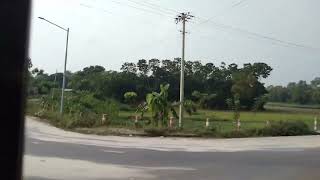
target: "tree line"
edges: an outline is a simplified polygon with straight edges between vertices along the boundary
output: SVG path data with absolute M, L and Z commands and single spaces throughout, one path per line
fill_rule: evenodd
M 320 78 L 318 77 L 317 77 L 309 83 L 305 81 L 293 82 L 287 84 L 289 85 L 285 86 L 270 86 L 267 88 L 269 92 L 269 100 L 275 102 L 295 103 L 300 104 L 320 104 Z
M 185 66 L 185 99 L 197 102 L 204 108 L 226 109 L 230 106 L 230 102 L 240 101 L 241 108 L 246 109 L 261 109 L 266 101 L 265 97 L 268 92 L 261 80 L 268 77 L 273 69 L 265 63 L 247 63 L 240 67 L 234 63 L 228 65 L 223 62 L 218 65 L 211 63 L 204 64 L 199 61 L 186 61 Z M 173 102 L 179 100 L 180 65 L 181 61 L 180 57 L 170 60 L 149 59 L 151 60 L 140 59 L 136 63 L 130 62 L 125 62 L 119 71 L 106 70 L 104 67 L 98 65 L 86 67 L 80 71 L 74 72 L 67 72 L 66 76 L 67 82 L 67 88 L 77 91 L 89 92 L 94 94 L 95 98 L 102 100 L 113 99 L 119 102 L 125 103 L 124 93 L 133 92 L 137 93 L 136 102 L 138 104 L 146 100 L 146 94 L 153 92 L 158 92 L 161 84 L 170 84 L 170 88 L 168 94 L 168 100 Z M 34 68 L 30 73 L 28 93 L 32 96 L 50 94 L 55 89 L 61 88 L 63 73 L 58 73 L 48 74 L 41 70 Z

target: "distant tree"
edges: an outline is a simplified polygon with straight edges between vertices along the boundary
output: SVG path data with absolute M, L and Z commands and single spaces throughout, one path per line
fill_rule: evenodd
M 265 63 L 256 63 L 252 64 L 248 63 L 249 64 L 244 64 L 243 71 L 250 72 L 258 79 L 261 78 L 267 78 L 270 74 L 273 69 Z
M 158 59 L 152 59 L 148 61 L 148 65 L 150 70 L 152 71 L 152 75 L 154 75 L 159 68 L 160 66 L 160 60 Z
M 316 88 L 320 86 L 320 77 L 318 77 L 314 78 L 311 82 L 311 85 Z
M 209 103 L 213 101 L 216 96 L 216 94 L 213 94 L 201 93 L 198 91 L 193 91 L 192 95 L 196 102 L 197 101 L 199 106 L 202 108 L 207 108 L 209 107 Z
M 87 75 L 95 73 L 100 73 L 105 71 L 105 68 L 101 66 L 97 65 L 93 66 L 86 67 L 79 73 L 82 75 Z
M 127 62 L 122 65 L 121 70 L 122 72 L 136 74 L 137 73 L 137 69 L 135 64 L 133 63 L 129 63 Z
M 296 84 L 289 84 L 288 86 L 291 96 L 291 101 L 295 103 L 306 104 L 311 101 L 311 87 L 305 82 L 307 81 L 300 81 Z
M 124 94 L 127 92 L 138 92 L 136 100 L 142 103 L 145 99 L 145 95 L 151 92 L 159 92 L 160 84 L 170 84 L 167 98 L 169 102 L 179 101 L 180 80 L 181 58 L 160 60 L 155 58 L 149 60 L 141 59 L 135 63 L 127 62 L 122 65 L 120 72 L 114 71 L 106 71 L 104 67 L 98 65 L 86 67 L 79 71 L 73 73 L 69 72 L 66 73 L 67 81 L 67 87 L 77 91 L 83 91 L 90 92 L 96 99 L 106 100 L 111 98 L 121 102 L 125 101 Z M 253 106 L 256 99 L 267 93 L 266 89 L 261 81 L 264 78 L 268 77 L 272 69 L 265 63 L 244 64 L 243 68 L 234 63 L 229 65 L 223 62 L 218 65 L 211 63 L 202 64 L 200 60 L 198 61 L 186 61 L 185 66 L 185 99 L 191 100 L 201 105 L 200 107 L 205 108 L 226 109 L 228 106 L 225 99 L 234 98 L 235 93 L 239 94 L 242 107 L 250 110 Z M 47 74 L 42 70 L 35 68 L 32 72 L 32 89 L 36 88 L 41 93 L 49 93 L 52 88 L 57 88 L 61 87 L 62 81 L 62 73 Z M 316 102 L 317 97 L 316 88 L 314 85 L 310 90 L 308 101 Z M 292 100 L 292 94 L 297 90 L 286 87 L 288 99 Z M 196 98 L 193 94 L 194 90 L 200 92 L 201 97 Z M 54 80 L 56 76 L 56 84 Z
M 257 78 L 250 72 L 237 72 L 232 75 L 232 79 L 233 83 L 231 90 L 231 91 L 235 97 L 237 94 L 237 96 L 243 104 L 242 105 L 246 106 L 247 109 L 250 109 L 252 106 L 254 102 L 254 98 L 256 98 L 256 94 L 255 92 L 257 84 Z
M 39 72 L 38 68 L 33 69 L 31 72 L 34 76 L 35 75 Z
M 260 110 L 265 110 L 264 105 L 268 102 L 269 98 L 269 96 L 267 95 L 262 95 L 262 96 L 255 98 L 253 108 L 252 106 L 252 111 L 256 112 Z
M 268 92 L 269 96 L 268 96 L 270 101 L 275 102 L 288 102 L 290 99 L 290 93 L 288 89 L 288 88 L 280 86 L 270 86 L 267 88 Z
M 138 61 L 137 66 L 138 70 L 140 71 L 141 75 L 146 76 L 147 76 L 149 71 L 149 67 L 147 61 L 144 59 L 142 59 Z

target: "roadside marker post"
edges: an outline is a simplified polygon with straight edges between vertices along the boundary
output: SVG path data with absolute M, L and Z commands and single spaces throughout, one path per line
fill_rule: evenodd
M 210 124 L 209 119 L 210 118 L 206 118 L 206 125 L 205 123 L 206 128 L 208 128 Z
M 138 116 L 136 114 L 135 119 L 135 123 L 138 123 Z
M 137 114 L 135 117 L 134 123 L 136 128 L 138 128 L 138 122 L 139 116 Z
M 239 132 L 241 125 L 240 118 L 239 120 L 238 118 L 237 125 L 237 129 Z
M 268 120 L 267 119 L 266 124 L 267 127 L 270 126 L 270 121 Z
M 103 125 L 106 121 L 106 118 L 107 114 L 103 114 L 102 117 L 102 123 Z
M 174 124 L 174 117 L 170 117 L 169 122 L 169 127 L 172 128 L 173 128 Z

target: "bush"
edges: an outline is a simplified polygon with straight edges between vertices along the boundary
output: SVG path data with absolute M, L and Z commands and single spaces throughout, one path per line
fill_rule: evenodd
M 273 123 L 268 127 L 264 128 L 259 131 L 258 134 L 264 136 L 290 136 L 305 135 L 309 135 L 314 134 L 314 132 L 310 130 L 307 124 L 301 121 L 296 121 L 292 122 L 286 121 L 284 122 Z
M 160 136 L 164 136 L 168 134 L 168 129 L 164 128 L 155 128 L 151 127 L 153 128 L 148 128 L 144 129 L 144 132 L 147 133 L 148 136 L 155 137 Z
M 197 107 L 195 103 L 191 100 L 185 100 L 184 105 L 185 110 L 187 113 L 187 114 L 191 116 L 193 113 L 197 112 Z
M 250 137 L 252 136 L 251 132 L 252 133 L 255 131 L 247 130 L 241 130 L 239 131 L 233 130 L 231 131 L 222 133 L 221 136 L 225 138 L 241 138 Z
M 111 99 L 101 100 L 96 98 L 94 94 L 84 91 L 75 92 L 67 93 L 65 97 L 64 112 L 64 117 L 60 121 L 60 114 L 58 113 L 60 98 L 53 98 L 50 96 L 43 96 L 40 101 L 34 102 L 29 101 L 27 113 L 46 119 L 53 123 L 54 125 L 65 128 L 86 127 L 92 127 L 99 124 L 102 114 L 107 114 L 107 121 L 115 120 L 118 119 L 119 111 L 119 103 Z
M 214 127 L 209 127 L 211 128 L 206 128 L 202 129 L 204 128 L 200 129 L 196 129 L 194 132 L 195 134 L 201 137 L 214 137 L 218 136 L 218 133 L 216 128 Z
M 273 123 L 268 127 L 267 127 L 260 129 L 252 129 L 236 131 L 233 131 L 222 133 L 222 137 L 229 138 L 237 138 L 267 136 L 289 136 L 308 135 L 312 135 L 316 134 L 316 133 L 310 130 L 307 124 L 301 121 L 296 121 L 292 122 L 286 121 L 282 121 L 274 123 Z
M 59 122 L 59 126 L 63 127 L 64 128 L 70 129 L 78 127 L 83 128 L 89 128 L 94 126 L 97 125 L 100 119 L 99 118 L 96 114 L 89 114 L 81 117 L 78 115 L 68 115 L 64 117 L 62 121 Z
M 129 105 L 120 103 L 119 106 L 119 110 L 122 111 L 131 111 L 136 109 L 133 108 Z

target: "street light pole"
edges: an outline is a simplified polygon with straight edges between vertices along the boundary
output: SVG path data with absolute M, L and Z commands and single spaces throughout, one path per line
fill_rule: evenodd
M 63 81 L 62 88 L 61 97 L 60 112 L 61 116 L 63 114 L 64 98 L 65 83 L 66 79 L 66 69 L 67 61 L 68 47 L 69 31 L 69 27 L 67 30 L 66 48 L 65 53 L 65 61 L 64 66 Z
M 42 17 L 38 17 L 38 18 L 47 22 L 67 32 L 66 44 L 65 55 L 64 70 L 63 75 L 63 79 L 61 95 L 60 112 L 61 115 L 63 115 L 64 98 L 65 85 L 66 77 L 66 72 L 67 60 L 68 50 L 69 28 L 67 28 L 67 29 L 60 26 Z

